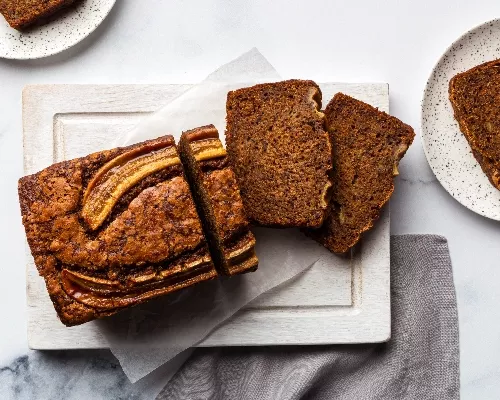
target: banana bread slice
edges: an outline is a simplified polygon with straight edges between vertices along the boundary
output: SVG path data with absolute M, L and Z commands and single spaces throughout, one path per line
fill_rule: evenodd
M 12 28 L 20 30 L 48 17 L 66 7 L 67 7 L 79 0 L 0 0 L 0 12 L 5 18 Z
M 122 309 L 217 276 L 183 169 L 173 137 L 166 136 L 124 148 L 98 152 L 85 157 L 55 164 L 35 174 L 21 178 L 19 182 L 20 205 L 27 238 L 39 274 L 45 279 L 47 289 L 61 321 L 68 326 L 80 324 L 94 319 L 113 314 Z
M 325 109 L 328 129 L 334 151 L 334 175 L 332 201 L 330 207 L 330 214 L 321 229 L 307 231 L 308 234 L 333 252 L 344 253 L 357 243 L 362 233 L 372 227 L 375 220 L 379 217 L 381 208 L 389 199 L 394 189 L 393 176 L 398 174 L 397 165 L 414 139 L 414 130 L 399 120 L 365 103 L 341 93 L 337 93 Z
M 449 85 L 449 97 L 454 110 L 454 114 L 462 132 L 466 138 L 476 159 L 494 187 L 500 190 L 500 58 L 475 67 L 452 78 Z
M 229 165 L 226 152 L 219 138 L 218 130 L 212 125 L 191 130 L 183 133 L 179 143 L 179 150 L 198 210 L 216 267 L 220 273 L 229 276 L 257 270 L 258 260 L 255 254 L 255 239 L 250 229 L 234 173 Z
M 226 143 L 230 162 L 236 175 L 247 214 L 249 219 L 260 225 L 279 227 L 318 227 L 322 225 L 326 215 L 331 184 L 330 176 L 332 164 L 330 141 L 324 125 L 324 115 L 320 111 L 322 94 L 317 84 L 311 81 L 290 80 L 281 82 L 258 85 L 229 92 L 226 105 L 227 113 Z

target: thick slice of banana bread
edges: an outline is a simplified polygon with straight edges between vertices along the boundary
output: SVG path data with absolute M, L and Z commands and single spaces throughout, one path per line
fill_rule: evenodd
M 281 82 L 258 85 L 229 92 L 226 105 L 227 111 L 226 143 L 230 162 L 236 175 L 247 214 L 250 219 L 259 225 L 279 227 L 320 227 L 326 216 L 331 179 L 330 175 L 332 166 L 330 141 L 324 125 L 324 115 L 319 111 L 321 107 L 321 92 L 317 84 L 311 81 L 291 80 Z
M 4 15 L 5 18 L 11 27 L 19 30 L 27 27 L 48 17 L 66 7 L 67 7 L 79 0 L 0 0 L 0 13 Z
M 205 232 L 216 268 L 223 275 L 234 275 L 257 270 L 258 260 L 255 254 L 255 239 L 249 227 L 240 193 L 235 176 L 228 162 L 226 152 L 219 138 L 218 130 L 212 125 L 191 130 L 183 133 L 179 143 L 180 156 L 185 168 L 199 214 L 202 220 Z
M 328 129 L 334 151 L 334 170 L 333 191 L 329 217 L 320 229 L 307 231 L 307 233 L 334 253 L 344 253 L 357 243 L 362 233 L 372 227 L 375 220 L 379 217 L 381 208 L 389 199 L 394 189 L 393 176 L 398 174 L 397 165 L 414 139 L 414 130 L 399 120 L 365 103 L 338 92 L 325 109 Z
M 468 141 L 474 155 L 484 172 L 488 177 L 493 186 L 500 190 L 500 58 L 475 67 L 452 78 L 449 87 L 449 97 L 454 110 L 454 114 L 462 132 Z

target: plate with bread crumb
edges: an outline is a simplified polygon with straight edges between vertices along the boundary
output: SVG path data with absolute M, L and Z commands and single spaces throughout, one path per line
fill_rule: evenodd
M 0 34 L 0 57 L 10 59 L 36 59 L 56 54 L 75 45 L 95 30 L 108 15 L 116 0 L 0 0 L 0 7 Z
M 494 220 L 500 220 L 500 18 L 485 23 L 467 32 L 454 42 L 437 63 L 427 83 L 422 104 L 422 133 L 424 148 L 428 161 L 436 177 L 447 191 L 464 206 L 477 213 Z

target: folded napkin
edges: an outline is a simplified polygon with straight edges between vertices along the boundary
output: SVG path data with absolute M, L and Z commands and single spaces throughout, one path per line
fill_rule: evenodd
M 405 235 L 391 237 L 391 287 L 392 309 L 392 339 L 387 343 L 372 345 L 355 345 L 234 348 L 216 349 L 198 349 L 176 374 L 156 399 L 257 399 L 261 400 L 324 399 L 360 400 L 365 399 L 459 399 L 459 346 L 457 305 L 450 258 L 446 238 L 433 235 Z

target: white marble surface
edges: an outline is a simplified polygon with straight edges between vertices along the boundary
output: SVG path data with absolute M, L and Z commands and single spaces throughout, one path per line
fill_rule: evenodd
M 466 0 L 402 2 L 397 0 L 367 1 L 318 0 L 314 2 L 281 0 L 235 1 L 210 0 L 191 2 L 155 0 L 120 0 L 106 21 L 87 40 L 60 55 L 37 61 L 0 61 L 0 221 L 0 248 L 2 256 L 0 288 L 0 398 L 50 398 L 54 392 L 68 398 L 80 398 L 93 388 L 100 395 L 96 398 L 122 397 L 140 398 L 117 371 L 114 378 L 87 388 L 84 378 L 89 370 L 101 371 L 107 378 L 116 365 L 85 361 L 81 354 L 61 365 L 31 352 L 28 358 L 15 358 L 28 353 L 26 344 L 24 242 L 17 201 L 16 184 L 22 173 L 21 91 L 26 83 L 167 83 L 196 82 L 218 66 L 254 46 L 258 47 L 284 77 L 301 77 L 324 81 L 381 81 L 390 83 L 392 113 L 414 126 L 419 135 L 420 102 L 425 82 L 434 64 L 449 44 L 471 27 L 499 16 L 498 0 L 470 2 Z M 392 233 L 433 233 L 445 235 L 449 240 L 457 290 L 460 324 L 461 371 L 462 399 L 500 399 L 500 321 L 498 317 L 500 274 L 500 224 L 476 215 L 460 205 L 437 183 L 425 160 L 418 135 L 400 168 L 401 173 L 392 205 Z M 66 370 L 72 367 L 79 378 L 69 378 Z M 34 370 L 55 371 L 43 374 L 27 374 Z M 65 396 L 69 383 L 74 391 Z M 102 354 L 95 360 L 108 360 Z M 37 396 L 31 387 L 38 388 Z

